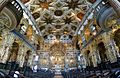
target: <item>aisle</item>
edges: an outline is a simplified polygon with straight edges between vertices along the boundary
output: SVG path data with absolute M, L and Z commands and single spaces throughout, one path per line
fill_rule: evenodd
M 56 70 L 54 78 L 63 78 L 63 77 L 60 71 L 59 72 L 57 71 Z

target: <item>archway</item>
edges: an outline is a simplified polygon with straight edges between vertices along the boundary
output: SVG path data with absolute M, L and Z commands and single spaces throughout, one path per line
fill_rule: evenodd
M 101 62 L 105 62 L 107 59 L 107 55 L 105 54 L 106 50 L 105 46 L 103 42 L 100 42 L 98 45 L 98 50 L 100 55 L 101 61 Z
M 10 53 L 8 57 L 7 61 L 14 62 L 16 62 L 18 54 L 19 46 L 20 45 L 16 42 L 15 41 L 12 45 L 12 50 L 11 48 Z
M 25 57 L 24 58 L 24 62 L 23 66 L 27 66 L 28 62 L 31 52 L 29 49 L 26 53 Z
M 8 57 L 6 61 L 6 64 L 4 68 L 6 69 L 6 68 L 10 70 L 9 73 L 13 70 L 15 70 L 17 67 L 18 66 L 16 62 L 17 60 L 18 52 L 19 48 L 19 44 L 16 42 L 15 41 L 12 45 L 12 46 L 8 55 Z

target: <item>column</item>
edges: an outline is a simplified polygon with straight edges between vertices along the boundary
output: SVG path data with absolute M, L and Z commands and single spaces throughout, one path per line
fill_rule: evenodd
M 26 45 L 22 42 L 21 42 L 18 53 L 17 62 L 19 63 L 20 67 L 23 67 L 25 56 L 25 55 L 27 51 L 28 50 L 29 50 L 27 46 L 24 46 Z
M 106 50 L 106 54 L 109 61 L 112 63 L 117 61 L 115 50 L 114 48 L 113 50 L 113 43 L 111 42 L 112 40 L 110 36 L 111 36 L 111 33 L 109 32 L 107 32 L 103 34 L 104 41 Z
M 86 68 L 88 65 L 87 59 L 86 58 L 86 54 L 83 54 L 81 58 L 81 60 L 82 68 Z
M 110 4 L 114 9 L 120 18 L 120 2 L 117 0 L 108 0 L 108 1 Z
M 68 63 L 67 53 L 65 53 L 65 69 L 67 70 L 69 68 Z
M 32 67 L 32 66 L 33 54 L 31 54 L 35 52 L 31 52 L 29 56 L 28 62 L 28 66 Z
M 97 67 L 97 63 L 96 50 L 97 46 L 94 40 L 92 45 L 91 43 L 90 49 L 91 53 L 91 55 L 94 68 L 95 67 Z
M 106 55 L 107 53 L 107 57 L 111 62 L 112 63 L 117 61 L 117 59 L 115 54 L 115 50 L 112 49 L 112 45 L 109 43 L 108 42 L 105 46 L 107 50 Z
M 1 44 L 2 44 L 0 51 L 1 58 L 1 62 L 5 63 L 6 62 L 8 58 L 10 53 L 10 49 L 12 45 L 12 44 L 14 41 L 14 35 L 9 33 L 7 30 L 4 30 L 3 34 L 2 32 L 2 39 L 3 39 Z

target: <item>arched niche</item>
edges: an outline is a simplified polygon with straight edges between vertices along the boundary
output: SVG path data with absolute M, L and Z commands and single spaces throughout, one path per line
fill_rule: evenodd
M 9 55 L 7 61 L 13 62 L 17 61 L 18 52 L 19 48 L 19 44 L 16 42 L 15 41 L 12 45 Z
M 101 43 L 98 43 L 98 49 L 100 56 L 102 62 L 105 62 L 107 59 L 106 50 L 105 46 L 103 42 L 99 42 Z
M 27 51 L 24 58 L 24 62 L 23 66 L 26 66 L 28 63 L 29 57 L 30 59 L 31 50 L 27 50 Z

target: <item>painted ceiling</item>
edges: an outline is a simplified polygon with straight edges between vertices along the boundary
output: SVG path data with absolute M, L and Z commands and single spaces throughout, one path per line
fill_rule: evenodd
M 85 0 L 34 0 L 30 1 L 30 10 L 33 16 L 36 21 L 43 36 L 47 35 L 52 34 L 56 36 L 60 36 L 66 34 L 70 35 L 74 36 L 73 35 L 75 32 L 81 21 L 81 20 L 86 12 L 89 8 L 91 4 L 89 3 Z

